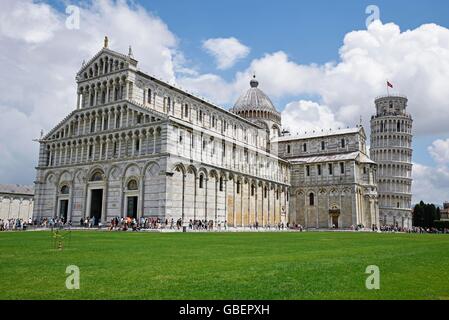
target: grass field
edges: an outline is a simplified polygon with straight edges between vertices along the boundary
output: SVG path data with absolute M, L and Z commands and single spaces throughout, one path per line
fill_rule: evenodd
M 77 231 L 65 240 L 66 248 L 62 251 L 54 250 L 51 232 L 0 232 L 0 299 L 347 299 L 449 299 L 449 235 L 373 234 L 365 233 L 161 233 L 87 232 Z M 68 265 L 77 265 L 80 269 L 80 290 L 67 290 L 65 286 L 66 275 L 65 270 Z M 380 269 L 380 290 L 366 290 L 365 285 L 367 265 L 377 265 Z

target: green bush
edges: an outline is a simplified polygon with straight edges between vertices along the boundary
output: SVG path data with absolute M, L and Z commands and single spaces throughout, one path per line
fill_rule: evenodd
M 434 221 L 435 228 L 440 229 L 449 229 L 449 221 L 444 220 Z

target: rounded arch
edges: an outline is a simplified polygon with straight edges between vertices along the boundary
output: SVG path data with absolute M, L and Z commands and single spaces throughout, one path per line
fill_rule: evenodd
M 139 178 L 135 176 L 129 176 L 125 181 L 125 186 L 127 191 L 135 191 L 139 190 Z
M 196 177 L 198 173 L 198 171 L 196 167 L 192 165 L 189 165 L 186 169 L 186 173 L 189 174 L 193 174 L 194 177 Z
M 59 174 L 59 179 L 58 179 L 60 184 L 64 182 L 71 182 L 73 179 L 72 173 L 66 169 Z
M 217 179 L 219 177 L 219 173 L 214 169 L 213 169 L 209 171 L 209 177 L 212 177 Z
M 187 172 L 185 165 L 182 163 L 178 163 L 176 164 L 172 167 L 171 172 L 180 172 L 184 174 Z
M 86 174 L 85 170 L 81 169 L 77 169 L 74 173 L 73 177 L 75 182 L 81 183 L 85 181 Z
M 105 179 L 105 175 L 103 170 L 101 169 L 100 169 L 91 170 L 91 171 L 89 175 L 89 181 L 93 182 L 100 181 L 104 181 Z
M 123 171 L 123 177 L 130 176 L 137 176 L 141 175 L 141 170 L 140 166 L 136 163 L 133 162 L 126 165 Z M 130 173 L 130 175 L 127 174 Z M 133 172 L 136 171 L 138 172 Z
M 108 178 L 108 180 L 117 180 L 122 174 L 120 167 L 117 165 L 112 165 L 107 171 L 106 175 Z
M 47 182 L 55 183 L 55 179 L 56 175 L 53 171 L 49 171 L 44 177 L 44 181 Z
M 206 168 L 202 167 L 201 167 L 197 170 L 197 174 L 200 175 L 201 173 L 206 177 L 208 177 L 209 173 Z
M 63 183 L 61 187 L 60 185 L 59 192 L 62 195 L 68 195 L 70 191 L 70 188 L 67 183 Z
M 150 161 L 143 167 L 143 172 L 147 177 L 147 175 L 154 176 L 160 171 L 160 166 L 158 162 Z
M 95 173 L 97 171 L 102 171 L 100 172 L 104 175 L 105 170 L 104 169 L 101 165 L 94 165 L 92 168 L 91 167 L 87 173 L 87 176 L 90 178 L 94 172 Z

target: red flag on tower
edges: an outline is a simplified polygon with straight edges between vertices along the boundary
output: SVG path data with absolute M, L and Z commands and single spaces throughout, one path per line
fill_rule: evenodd
M 393 86 L 388 80 L 387 82 L 387 86 L 391 88 L 393 88 Z

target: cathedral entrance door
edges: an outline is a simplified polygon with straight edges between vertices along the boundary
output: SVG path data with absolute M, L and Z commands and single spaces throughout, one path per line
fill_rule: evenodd
M 67 221 L 68 209 L 68 200 L 60 200 L 59 217 L 64 219 L 65 223 Z
M 136 196 L 128 196 L 127 199 L 127 217 L 129 217 L 137 219 L 137 209 L 138 197 Z
M 337 228 L 338 230 L 338 215 L 333 215 L 332 218 L 332 224 L 336 230 Z
M 93 221 L 97 226 L 101 219 L 102 208 L 103 194 L 103 189 L 94 189 L 92 190 L 91 191 L 91 196 L 90 213 L 90 217 L 95 220 Z
M 332 207 L 329 211 L 331 223 L 331 227 L 335 229 L 338 229 L 339 227 L 338 223 L 338 219 L 340 215 L 340 209 L 337 208 L 339 207 L 333 206 Z

